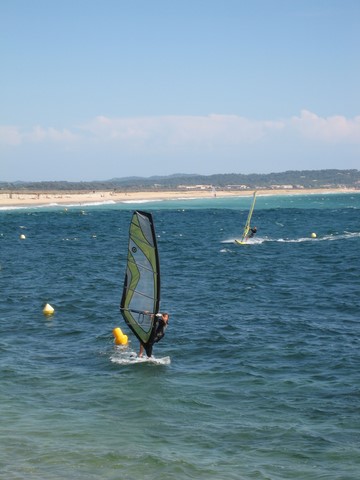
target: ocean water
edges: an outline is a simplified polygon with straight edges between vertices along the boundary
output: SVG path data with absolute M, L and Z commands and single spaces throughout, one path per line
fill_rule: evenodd
M 0 210 L 0 407 L 0 477 L 9 480 L 68 479 L 155 480 L 341 479 L 358 480 L 360 467 L 360 194 L 258 197 L 252 221 L 259 233 L 247 246 L 234 245 L 234 239 L 241 236 L 251 198 L 185 200 L 144 203 L 10 209 Z M 162 276 L 162 310 L 171 312 L 167 335 L 153 348 L 157 363 L 131 361 L 131 356 L 139 347 L 118 313 L 125 267 L 128 229 L 132 211 L 138 208 L 153 212 L 158 238 Z M 128 348 L 113 345 L 112 328 L 119 326 L 131 337 Z M 56 313 L 48 318 L 41 313 L 46 302 L 52 304 Z

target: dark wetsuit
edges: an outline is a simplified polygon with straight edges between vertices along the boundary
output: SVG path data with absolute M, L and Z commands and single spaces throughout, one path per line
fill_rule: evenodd
M 161 317 L 156 319 L 156 324 L 155 333 L 153 341 L 153 343 L 156 343 L 161 340 L 161 338 L 165 335 L 165 331 L 167 327 L 167 324 Z
M 152 352 L 153 344 L 159 342 L 164 335 L 165 335 L 165 331 L 168 325 L 167 324 L 162 318 L 162 316 L 155 316 L 155 321 L 156 325 L 152 335 L 152 337 L 148 344 L 144 347 L 147 355 L 149 358 L 152 354 Z
M 250 233 L 248 237 L 249 238 L 255 237 L 253 236 L 256 234 L 257 230 L 256 228 L 252 228 L 250 229 Z

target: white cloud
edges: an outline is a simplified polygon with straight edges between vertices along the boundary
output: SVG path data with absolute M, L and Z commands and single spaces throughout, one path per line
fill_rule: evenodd
M 97 117 L 89 123 L 80 127 L 81 131 L 90 133 L 93 139 L 101 141 L 118 141 L 129 145 L 135 142 L 155 146 L 166 146 L 171 149 L 186 146 L 198 147 L 212 145 L 235 145 L 257 141 L 274 131 L 283 128 L 283 123 L 276 121 L 272 122 L 266 121 L 255 121 L 234 115 L 217 115 L 213 114 L 206 116 L 173 116 L 126 118 L 108 118 L 103 116 Z
M 235 115 L 179 116 L 144 117 L 124 118 L 113 118 L 98 116 L 86 124 L 72 128 L 57 129 L 52 127 L 35 126 L 28 131 L 16 126 L 0 126 L 0 144 L 16 147 L 20 144 L 54 142 L 66 145 L 70 143 L 84 145 L 93 143 L 109 145 L 121 149 L 137 151 L 148 149 L 153 152 L 172 152 L 178 149 L 189 149 L 209 151 L 222 147 L 235 147 L 253 144 L 272 139 L 286 141 L 290 135 L 295 133 L 300 140 L 313 139 L 320 144 L 339 143 L 356 144 L 360 143 L 360 116 L 351 119 L 341 116 L 321 117 L 304 109 L 299 116 L 281 120 L 254 120 Z
M 293 117 L 290 121 L 290 126 L 300 133 L 302 137 L 316 140 L 320 142 L 331 143 L 343 142 L 356 143 L 360 143 L 360 116 L 351 119 L 338 115 L 325 118 L 303 109 L 299 117 Z
M 68 129 L 63 129 L 61 130 L 50 127 L 45 128 L 37 125 L 28 131 L 23 130 L 19 127 L 13 126 L 0 126 L 0 145 L 4 145 L 15 146 L 28 143 L 41 143 L 49 141 L 52 142 L 67 142 L 76 140 L 79 137 Z
M 14 146 L 18 145 L 22 143 L 22 138 L 18 128 L 15 126 L 9 126 L 3 125 L 2 127 L 0 124 L 0 145 L 7 145 Z

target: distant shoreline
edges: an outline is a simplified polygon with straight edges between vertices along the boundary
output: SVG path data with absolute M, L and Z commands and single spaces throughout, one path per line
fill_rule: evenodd
M 54 204 L 65 205 L 76 205 L 111 202 L 115 203 L 165 200 L 207 198 L 220 198 L 246 196 L 251 196 L 254 190 L 237 190 L 225 191 L 219 190 L 215 192 L 207 190 L 189 190 L 183 191 L 131 191 L 125 192 L 99 191 L 85 192 L 55 191 L 37 192 L 21 191 L 9 193 L 0 193 L 0 207 L 20 207 L 43 206 Z M 352 188 L 321 188 L 317 189 L 257 189 L 257 196 L 297 195 L 320 194 L 353 193 L 360 193 L 360 190 Z

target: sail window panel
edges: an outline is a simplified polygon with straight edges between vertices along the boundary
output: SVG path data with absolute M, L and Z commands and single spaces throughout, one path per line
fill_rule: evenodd
M 153 286 L 148 282 L 143 279 L 138 283 L 135 291 L 134 291 L 129 305 L 130 309 L 135 310 L 154 313 L 155 299 L 155 294 Z
M 140 245 L 134 242 L 132 237 L 129 242 L 129 261 L 133 261 L 139 268 L 143 268 L 148 270 L 152 272 L 156 267 L 154 260 L 151 263 L 151 259 L 154 259 L 154 248 L 149 247 L 147 243 Z
M 140 238 L 142 234 L 148 244 L 152 247 L 154 247 L 153 237 L 152 232 L 151 225 L 147 217 L 146 217 L 142 215 L 138 211 L 137 218 L 139 222 L 139 228 L 141 232 L 141 233 L 137 231 L 139 229 L 134 228 L 134 233 L 133 231 L 134 236 L 138 236 Z M 136 226 L 133 223 L 134 227 Z
M 139 338 L 143 341 L 147 341 L 151 332 L 153 324 L 152 317 L 149 315 L 144 315 L 146 314 L 130 311 L 124 311 L 123 315 L 127 324 L 131 326 L 131 327 L 137 334 Z
M 146 315 L 142 313 L 130 312 L 131 317 L 132 319 L 135 323 L 135 328 L 139 328 L 138 327 L 146 333 L 149 333 L 152 327 L 153 322 L 150 315 Z

